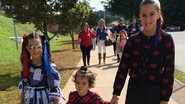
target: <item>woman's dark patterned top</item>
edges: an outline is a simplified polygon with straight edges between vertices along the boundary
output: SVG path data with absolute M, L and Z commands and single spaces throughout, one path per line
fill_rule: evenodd
M 142 34 L 144 33 L 140 32 L 130 37 L 127 42 L 123 51 L 122 59 L 120 63 L 114 84 L 114 89 L 113 94 L 118 95 L 120 95 L 122 89 L 124 85 L 128 73 L 129 71 L 130 81 L 128 82 L 133 82 L 135 85 L 154 86 L 156 85 L 161 87 L 161 100 L 164 101 L 168 101 L 172 93 L 173 88 L 174 74 L 174 65 L 175 49 L 173 40 L 171 36 L 163 31 L 162 32 L 161 37 L 158 42 L 158 47 L 154 47 L 155 36 L 148 37 Z

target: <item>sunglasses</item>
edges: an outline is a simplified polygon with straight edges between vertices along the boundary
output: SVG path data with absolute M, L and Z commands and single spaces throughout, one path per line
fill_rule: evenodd
M 37 49 L 41 49 L 42 47 L 42 45 L 40 44 L 36 45 L 32 45 L 28 46 L 28 49 L 32 49 L 36 48 Z

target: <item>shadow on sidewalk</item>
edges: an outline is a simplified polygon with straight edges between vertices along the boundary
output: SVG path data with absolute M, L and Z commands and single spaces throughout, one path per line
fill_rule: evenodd
M 112 69 L 113 68 L 117 68 L 118 67 L 118 63 L 114 62 L 116 63 L 103 64 L 98 65 L 94 65 L 98 68 L 102 68 L 102 70 Z
M 104 70 L 115 69 L 116 68 L 117 70 L 118 65 L 110 65 L 112 66 L 108 66 L 101 69 Z

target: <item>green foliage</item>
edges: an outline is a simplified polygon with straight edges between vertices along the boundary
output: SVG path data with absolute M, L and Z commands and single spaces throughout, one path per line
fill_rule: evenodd
M 39 0 L 0 0 L 2 4 L 2 7 L 5 11 L 5 15 L 9 17 L 13 17 L 17 22 L 24 23 L 33 23 L 35 26 L 37 30 L 39 30 L 45 35 L 49 38 L 48 34 L 47 33 L 47 26 L 52 24 L 56 24 L 63 20 L 61 20 L 59 17 L 63 15 L 63 13 L 74 7 L 77 2 L 77 0 Z
M 185 18 L 184 20 L 185 14 L 185 5 L 184 0 L 160 0 L 161 2 L 162 11 L 164 18 L 165 21 L 164 22 L 168 25 L 172 23 L 176 23 L 180 25 L 184 25 L 185 23 Z
M 78 2 L 75 6 L 74 8 L 68 8 L 68 11 L 67 11 L 60 16 L 61 21 L 59 23 L 59 28 L 60 26 L 59 33 L 66 34 L 70 34 L 72 41 L 72 45 L 73 49 L 75 48 L 74 43 L 75 45 L 74 38 L 74 32 L 78 32 L 79 30 L 79 28 L 82 22 L 87 21 L 87 18 L 89 14 L 90 8 L 88 2 L 84 1 L 82 2 Z
M 142 0 L 109 0 L 106 4 L 105 2 L 106 6 L 105 4 L 105 9 L 109 11 L 114 13 L 115 14 L 122 16 L 126 18 L 131 18 L 134 14 L 137 18 L 139 15 L 139 5 L 141 1 Z
M 176 23 L 180 25 L 184 25 L 185 23 L 185 18 L 184 20 L 185 14 L 185 5 L 184 0 L 158 0 L 160 1 L 163 15 L 165 24 L 170 25 L 168 24 L 175 23 Z M 139 17 L 139 8 L 140 2 L 143 0 L 107 0 L 107 2 L 104 2 L 105 8 L 106 10 L 119 15 L 127 18 L 131 18 L 134 14 L 137 17 Z
M 91 9 L 90 14 L 88 18 L 88 21 L 89 25 L 93 27 L 97 26 L 98 22 L 99 18 L 100 19 L 99 15 L 95 12 L 94 13 Z
M 60 29 L 61 33 L 70 33 L 72 31 L 79 30 L 79 28 L 82 23 L 82 22 L 87 21 L 87 17 L 89 16 L 90 8 L 88 2 L 84 1 L 85 2 L 80 2 L 76 4 L 74 8 L 68 9 L 69 10 L 62 14 L 61 16 L 61 20 L 59 24 L 60 25 Z
M 181 82 L 185 84 L 185 73 L 177 69 L 175 71 L 175 78 L 179 80 Z
M 90 14 L 88 18 L 88 22 L 91 27 L 95 27 L 99 25 L 98 24 L 99 19 L 103 18 L 104 20 L 105 18 L 106 26 L 109 26 L 112 22 L 113 21 L 118 19 L 118 16 L 117 15 L 113 15 L 113 14 L 107 11 L 90 11 Z
M 2 3 L 2 7 L 5 11 L 5 15 L 9 17 L 13 17 L 14 18 L 16 22 L 25 23 L 32 23 L 34 24 L 36 29 L 41 31 L 50 41 L 55 35 L 50 38 L 48 35 L 47 30 L 48 32 L 48 27 L 52 26 L 59 25 L 59 30 L 58 32 L 63 33 L 69 33 L 74 30 L 79 29 L 80 24 L 84 21 L 87 21 L 87 16 L 88 18 L 90 8 L 88 3 L 87 1 L 79 2 L 77 3 L 78 0 L 20 0 L 0 0 Z M 57 32 L 56 30 L 55 32 L 52 33 L 56 34 Z

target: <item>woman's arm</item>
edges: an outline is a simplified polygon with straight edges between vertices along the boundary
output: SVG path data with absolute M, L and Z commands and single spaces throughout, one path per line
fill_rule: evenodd
M 122 56 L 118 69 L 115 79 L 113 87 L 113 90 L 114 88 L 113 93 L 114 95 L 118 95 L 119 96 L 125 83 L 128 71 L 130 67 L 130 64 L 131 54 L 133 46 L 133 41 L 132 43 L 131 39 L 131 38 L 127 40 L 129 41 L 127 41 L 123 51 Z
M 168 36 L 164 37 L 165 39 L 164 46 L 165 44 L 164 51 L 165 49 L 164 60 L 164 69 L 161 82 L 162 83 L 161 86 L 161 101 L 169 101 L 169 99 L 171 95 L 173 90 L 174 75 L 174 71 L 175 67 L 174 69 L 175 59 L 175 48 L 173 40 L 171 36 L 170 35 L 166 35 Z

